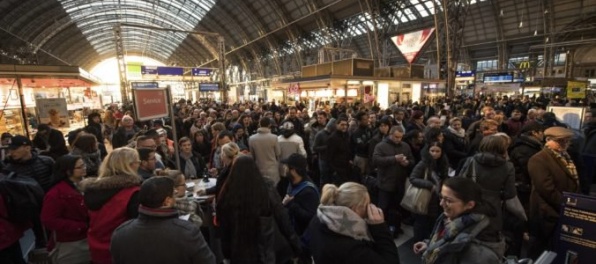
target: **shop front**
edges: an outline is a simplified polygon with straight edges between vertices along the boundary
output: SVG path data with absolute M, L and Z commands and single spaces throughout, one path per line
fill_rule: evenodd
M 22 65 L 0 65 L 0 98 L 1 102 L 0 115 L 0 131 L 7 132 L 13 134 L 30 135 L 34 134 L 38 124 L 43 123 L 50 124 L 65 134 L 69 131 L 84 126 L 86 122 L 85 117 L 91 109 L 102 109 L 102 88 L 98 86 L 99 82 L 87 73 L 77 67 Z

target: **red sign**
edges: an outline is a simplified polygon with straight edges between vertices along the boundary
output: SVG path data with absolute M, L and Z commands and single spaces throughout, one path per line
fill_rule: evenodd
M 414 61 L 419 52 L 425 44 L 430 38 L 435 29 L 434 28 L 430 28 L 396 36 L 391 38 L 392 42 L 394 43 L 410 64 Z
M 133 89 L 136 112 L 138 120 L 142 121 L 154 119 L 168 116 L 169 114 L 166 91 L 165 89 Z

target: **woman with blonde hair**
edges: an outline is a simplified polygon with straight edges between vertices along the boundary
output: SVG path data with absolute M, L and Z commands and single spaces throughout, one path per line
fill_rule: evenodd
M 400 263 L 397 249 L 387 226 L 384 222 L 383 212 L 370 202 L 370 198 L 366 187 L 360 184 L 352 182 L 347 182 L 338 187 L 332 184 L 326 184 L 323 188 L 321 199 L 321 204 L 307 231 L 310 235 L 309 247 L 315 263 L 319 264 L 323 263 Z
M 84 193 L 84 201 L 89 210 L 90 221 L 89 224 L 88 239 L 92 262 L 95 263 L 113 263 L 109 249 L 112 233 L 122 223 L 137 216 L 139 203 L 138 192 L 140 188 L 141 178 L 137 173 L 140 162 L 138 152 L 131 148 L 123 147 L 113 150 L 103 161 L 99 170 L 99 177 L 86 179 L 81 183 Z
M 217 176 L 217 182 L 215 186 L 208 189 L 202 189 L 198 190 L 197 194 L 218 195 L 229 174 L 231 168 L 237 157 L 241 154 L 239 146 L 235 142 L 230 142 L 221 146 L 221 152 L 220 156 L 223 167 L 219 172 Z

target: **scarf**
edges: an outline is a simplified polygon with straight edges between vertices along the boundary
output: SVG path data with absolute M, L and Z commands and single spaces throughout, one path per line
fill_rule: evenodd
M 357 240 L 373 241 L 368 229 L 367 223 L 364 220 L 348 207 L 342 206 L 325 206 L 321 205 L 317 210 L 317 216 L 319 220 L 329 228 L 333 232 L 353 238 Z
M 455 219 L 450 221 L 442 214 L 439 218 L 437 224 L 428 244 L 428 249 L 424 252 L 423 257 L 425 263 L 434 263 L 441 252 L 442 246 L 448 243 L 454 242 L 455 238 L 466 229 L 480 222 L 486 218 L 486 216 L 481 214 L 465 214 Z
M 563 164 L 568 171 L 572 178 L 576 183 L 579 187 L 579 179 L 577 169 L 571 158 L 567 152 L 566 151 L 560 152 L 552 149 L 546 145 L 545 144 L 545 148 L 548 149 L 552 156 L 556 159 Z
M 456 130 L 450 126 L 449 125 L 448 129 L 451 133 L 461 138 L 464 138 L 466 133 L 466 131 L 465 130 L 461 128 L 458 130 Z
M 197 173 L 196 169 L 192 161 L 192 154 L 188 155 L 181 153 L 180 152 L 180 157 L 184 159 L 185 161 L 184 174 L 188 179 L 188 177 L 193 178 L 197 176 L 198 176 Z

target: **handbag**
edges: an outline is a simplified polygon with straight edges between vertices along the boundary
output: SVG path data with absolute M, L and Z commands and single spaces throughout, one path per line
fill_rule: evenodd
M 415 186 L 408 182 L 406 182 L 410 184 L 408 185 L 405 194 L 400 204 L 400 206 L 409 211 L 415 214 L 424 215 L 428 214 L 428 206 L 431 199 L 432 194 L 430 190 L 424 188 L 420 188 Z M 428 168 L 425 173 L 424 179 L 428 181 Z

